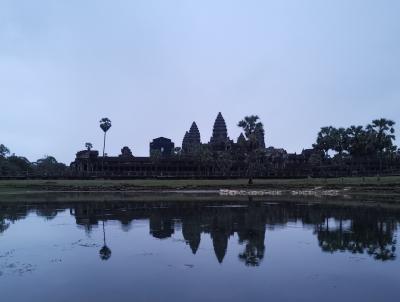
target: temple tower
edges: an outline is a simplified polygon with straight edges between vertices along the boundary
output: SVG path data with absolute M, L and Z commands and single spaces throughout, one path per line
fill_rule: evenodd
M 192 144 L 197 145 L 201 144 L 201 142 L 200 133 L 196 123 L 194 122 L 193 122 L 189 131 L 189 138 Z
M 194 121 L 191 126 L 189 131 L 185 133 L 182 144 L 182 149 L 184 153 L 189 154 L 194 152 L 200 147 L 201 143 L 200 133 L 196 123 Z
M 126 146 L 124 146 L 121 150 L 121 155 L 120 153 L 119 157 L 130 158 L 128 157 L 133 157 L 132 152 L 130 148 Z
M 189 133 L 190 132 L 186 131 L 184 137 L 183 136 L 182 147 L 182 151 L 186 152 L 186 150 L 189 146 Z
M 256 127 L 255 131 L 257 139 L 259 149 L 260 148 L 266 149 L 265 148 L 265 132 L 263 128 L 261 127 Z
M 215 121 L 213 128 L 213 132 L 212 136 L 210 140 L 210 146 L 211 144 L 213 150 L 222 151 L 229 149 L 230 145 L 230 141 L 227 133 L 227 129 L 225 121 L 221 113 L 222 112 L 219 112 Z
M 170 139 L 164 137 L 160 137 L 155 139 L 150 143 L 150 156 L 153 156 L 160 155 L 164 157 L 170 156 L 173 154 L 175 145 L 174 144 Z
M 244 146 L 246 143 L 246 139 L 244 135 L 242 134 L 244 133 L 241 133 L 238 138 L 237 140 L 237 144 L 240 145 Z
M 219 112 L 216 119 L 214 123 L 213 129 L 213 133 L 211 138 L 210 141 L 211 144 L 225 142 L 228 140 L 226 123 L 221 113 L 222 112 Z

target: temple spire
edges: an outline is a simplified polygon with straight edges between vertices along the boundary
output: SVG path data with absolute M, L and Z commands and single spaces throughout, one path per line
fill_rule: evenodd
M 237 144 L 244 144 L 246 143 L 246 139 L 244 135 L 242 134 L 244 133 L 241 133 L 238 138 L 237 140 Z
M 183 152 L 187 154 L 192 153 L 196 150 L 198 149 L 201 144 L 201 142 L 200 133 L 196 123 L 194 121 L 191 126 L 189 131 L 185 134 L 182 144 L 182 148 Z
M 191 140 L 193 144 L 200 144 L 201 142 L 200 133 L 196 123 L 194 122 L 193 122 L 189 131 L 189 135 Z
M 211 146 L 214 151 L 225 151 L 229 149 L 231 144 L 231 142 L 228 136 L 226 124 L 221 112 L 219 112 L 213 126 L 213 133 L 211 138 L 210 141 Z
M 214 144 L 215 143 L 220 143 L 225 142 L 228 140 L 227 129 L 225 121 L 221 113 L 222 112 L 219 112 L 216 119 L 214 123 L 213 129 L 213 133 L 211 139 L 210 138 L 210 143 Z

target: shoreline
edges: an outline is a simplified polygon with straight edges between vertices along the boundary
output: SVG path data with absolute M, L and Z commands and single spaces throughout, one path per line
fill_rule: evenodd
M 113 195 L 119 196 L 128 195 L 137 197 L 142 196 L 184 195 L 196 199 L 194 195 L 201 195 L 213 198 L 220 196 L 228 198 L 239 197 L 259 197 L 265 199 L 315 199 L 324 200 L 329 199 L 358 200 L 395 203 L 400 204 L 400 176 L 390 177 L 341 178 L 327 179 L 256 179 L 253 185 L 249 186 L 246 179 L 206 180 L 157 180 L 151 179 L 135 180 L 0 180 L 0 202 L 29 198 L 39 199 L 44 196 L 48 199 L 56 199 L 57 195 L 86 195 L 96 196 L 96 199 L 109 198 Z
M 400 199 L 395 199 L 379 196 L 365 198 L 361 196 L 344 197 L 340 196 L 330 196 L 321 198 L 317 196 L 245 196 L 241 195 L 233 196 L 229 196 L 210 193 L 201 194 L 188 192 L 168 193 L 152 192 L 148 193 L 136 192 L 62 192 L 34 192 L 36 193 L 22 194 L 0 195 L 0 206 L 8 206 L 42 204 L 63 204 L 86 203 L 105 203 L 110 205 L 121 203 L 155 204 L 158 206 L 168 207 L 172 205 L 184 205 L 196 204 L 200 205 L 205 204 L 215 204 L 215 206 L 246 205 L 254 204 L 259 205 L 283 204 L 285 203 L 296 204 L 305 206 L 322 205 L 327 205 L 357 207 L 363 208 L 368 207 L 394 209 L 400 209 Z

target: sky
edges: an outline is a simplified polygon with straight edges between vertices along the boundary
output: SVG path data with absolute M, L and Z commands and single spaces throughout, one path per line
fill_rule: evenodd
M 365 125 L 375 118 L 385 117 L 398 122 L 396 130 L 400 132 L 400 0 L 217 0 L 64 0 L 0 0 L 0 141 L 14 153 L 34 161 L 49 154 L 68 164 L 73 160 L 77 151 L 83 149 L 85 142 L 91 142 L 98 151 L 102 149 L 102 133 L 98 121 L 103 117 L 111 118 L 112 126 L 107 135 L 106 153 L 117 156 L 123 146 L 129 146 L 135 156 L 147 156 L 151 139 L 161 136 L 171 138 L 178 147 L 193 121 L 197 122 L 203 143 L 209 141 L 216 116 L 220 110 L 226 121 L 230 138 L 236 140 L 241 131 L 236 125 L 245 115 L 258 114 L 265 126 L 267 146 L 285 148 L 289 152 L 298 152 L 311 146 L 320 127 L 330 125 L 336 126 Z

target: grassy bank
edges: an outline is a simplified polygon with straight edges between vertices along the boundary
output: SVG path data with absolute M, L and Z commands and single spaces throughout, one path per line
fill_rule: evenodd
M 222 188 L 231 189 L 242 189 L 246 188 L 259 189 L 308 189 L 318 187 L 326 189 L 339 189 L 350 188 L 353 190 L 368 190 L 370 189 L 382 191 L 395 191 L 400 190 L 400 175 L 393 177 L 370 177 L 334 178 L 326 179 L 320 178 L 298 179 L 256 179 L 253 186 L 247 186 L 247 179 L 206 180 L 196 180 L 192 179 L 178 180 L 160 180 L 154 179 L 132 180 L 4 180 L 0 181 L 0 194 L 6 192 L 41 191 L 127 191 L 150 190 L 158 191 L 163 190 L 218 190 Z
M 370 177 L 366 178 L 302 179 L 256 179 L 253 186 L 247 186 L 247 179 L 221 180 L 95 180 L 6 180 L 0 181 L 0 202 L 11 201 L 53 202 L 58 201 L 99 201 L 126 200 L 130 201 L 141 200 L 168 199 L 175 200 L 179 199 L 186 200 L 225 200 L 246 199 L 246 197 L 221 196 L 217 193 L 220 189 L 275 190 L 280 190 L 286 192 L 278 196 L 254 197 L 264 200 L 289 200 L 298 201 L 303 200 L 307 202 L 318 201 L 350 202 L 400 205 L 400 177 Z M 290 194 L 290 191 L 303 191 L 306 190 L 335 190 L 335 196 L 305 196 Z M 196 194 L 198 193 L 211 193 L 209 194 Z

